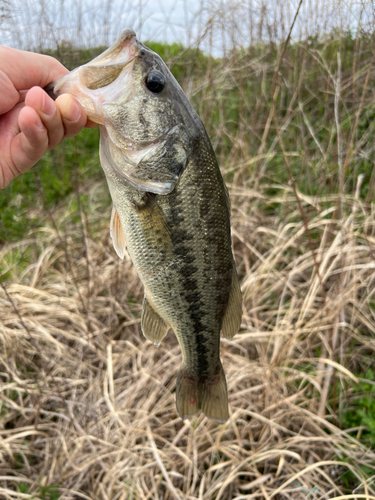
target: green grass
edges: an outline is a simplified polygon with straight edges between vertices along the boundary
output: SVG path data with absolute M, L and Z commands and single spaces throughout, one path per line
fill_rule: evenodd
M 37 492 L 30 492 L 30 488 L 28 484 L 21 481 L 17 486 L 17 491 L 21 493 L 30 494 L 32 495 L 32 498 L 43 500 L 57 500 L 60 498 L 60 494 L 57 490 L 60 486 L 56 484 L 52 484 L 45 487 L 40 486 L 39 491 Z
M 101 181 L 106 182 L 99 162 L 98 145 L 99 134 L 97 129 L 85 129 L 76 138 L 68 139 L 56 149 L 48 151 L 34 168 L 12 181 L 3 191 L 0 198 L 0 242 L 15 242 L 25 237 L 25 235 L 45 224 L 48 219 L 48 211 L 52 211 L 70 200 L 69 195 L 79 188 L 84 189 L 90 183 Z M 89 201 L 82 196 L 79 201 L 85 205 Z M 77 217 L 79 215 L 78 206 L 76 206 Z
M 349 409 L 343 413 L 342 422 L 342 428 L 346 429 L 362 427 L 363 429 L 360 433 L 356 432 L 360 437 L 361 441 L 365 443 L 370 447 L 375 448 L 375 372 L 370 368 L 365 374 L 358 377 L 362 379 L 357 386 L 353 384 L 351 401 L 349 403 Z

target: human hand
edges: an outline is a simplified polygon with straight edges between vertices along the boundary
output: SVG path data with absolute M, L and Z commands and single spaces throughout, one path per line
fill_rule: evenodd
M 68 70 L 54 58 L 38 54 L 0 46 L 0 189 L 4 188 L 12 179 L 30 169 L 42 156 L 49 149 L 55 148 L 65 138 L 72 137 L 79 133 L 83 127 L 93 127 L 98 125 L 88 120 L 84 110 L 75 97 L 67 94 L 62 95 L 53 101 L 42 88 L 66 74 Z

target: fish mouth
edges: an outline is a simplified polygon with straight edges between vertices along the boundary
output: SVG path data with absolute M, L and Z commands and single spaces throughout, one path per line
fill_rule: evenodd
M 53 98 L 65 93 L 74 95 L 83 107 L 89 119 L 101 125 L 100 159 L 104 170 L 115 172 L 119 178 L 138 190 L 162 195 L 169 194 L 173 189 L 179 177 L 179 172 L 175 173 L 166 166 L 157 169 L 153 166 L 157 158 L 167 158 L 181 170 L 185 167 L 188 156 L 188 142 L 180 130 L 180 125 L 173 126 L 166 132 L 150 141 L 140 142 L 138 135 L 130 136 L 121 111 L 134 95 L 137 82 L 133 77 L 133 69 L 135 61 L 146 49 L 137 39 L 134 31 L 128 28 L 111 47 L 90 62 L 77 68 L 45 88 L 48 94 Z
M 126 91 L 126 83 L 130 83 L 131 79 L 131 72 L 133 65 L 139 54 L 140 44 L 136 37 L 136 33 L 131 29 L 126 29 L 122 33 L 118 40 L 114 44 L 101 54 L 88 63 L 77 68 L 63 77 L 48 85 L 44 89 L 51 98 L 55 100 L 60 95 L 67 93 L 75 96 L 84 108 L 89 119 L 100 124 L 104 124 L 103 116 L 99 109 L 105 101 L 112 101 L 120 91 L 125 97 Z M 122 82 L 115 86 L 118 88 L 111 88 L 111 84 L 121 76 Z

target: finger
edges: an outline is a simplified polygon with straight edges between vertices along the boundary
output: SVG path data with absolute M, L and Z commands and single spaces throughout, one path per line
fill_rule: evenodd
M 55 102 L 56 105 L 60 113 L 63 124 L 65 130 L 64 134 L 64 138 L 72 137 L 78 134 L 86 125 L 87 121 L 87 117 L 86 113 L 75 97 L 67 94 L 62 94 L 64 95 L 59 96 Z
M 0 46 L 0 66 L 2 70 L 10 79 L 13 83 L 16 90 L 26 90 L 36 85 L 43 87 L 68 73 L 67 69 L 53 57 L 19 50 L 3 46 Z
M 19 50 L 8 47 L 0 46 L 0 87 L 2 91 L 0 94 L 0 114 L 3 114 L 11 110 L 18 102 L 23 100 L 23 95 L 25 91 L 36 85 L 43 87 L 59 78 L 69 72 L 62 64 L 52 57 Z
M 4 114 L 10 110 L 18 103 L 20 99 L 20 95 L 18 91 L 14 87 L 13 83 L 9 77 L 0 69 L 0 86 L 1 90 L 0 99 L 0 114 Z
M 47 150 L 48 146 L 48 136 L 47 131 L 42 122 L 38 114 L 33 108 L 27 107 L 23 107 L 19 114 L 18 120 L 20 133 L 13 138 L 10 147 L 12 163 L 12 170 L 15 176 L 25 172 L 37 163 L 37 162 Z
M 35 109 L 43 123 L 47 131 L 48 137 L 48 148 L 55 148 L 64 138 L 65 131 L 59 110 L 54 101 L 39 87 L 33 87 L 27 94 L 25 100 L 25 105 Z
M 98 126 L 98 123 L 96 122 L 94 122 L 89 119 L 88 119 L 86 124 L 85 127 L 88 128 L 94 128 Z

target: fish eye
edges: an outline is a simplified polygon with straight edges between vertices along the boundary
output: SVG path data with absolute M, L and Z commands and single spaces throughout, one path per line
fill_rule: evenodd
M 147 87 L 151 92 L 155 93 L 159 93 L 163 90 L 165 86 L 165 82 L 164 77 L 160 72 L 156 71 L 151 71 L 147 76 L 145 80 L 145 83 Z

